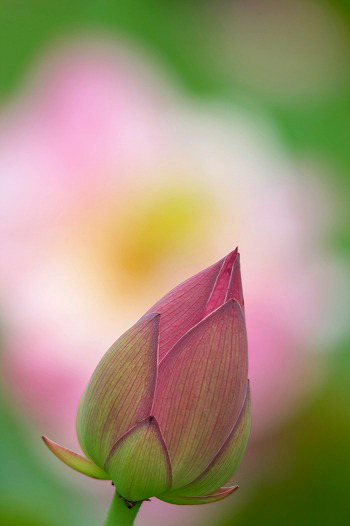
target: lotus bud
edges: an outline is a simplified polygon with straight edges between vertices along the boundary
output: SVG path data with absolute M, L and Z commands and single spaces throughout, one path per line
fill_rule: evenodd
M 239 256 L 237 249 L 226 257 L 178 286 L 159 301 L 132 327 L 115 342 L 100 361 L 81 399 L 77 417 L 77 434 L 86 458 L 74 453 L 43 437 L 46 444 L 57 457 L 70 467 L 91 477 L 112 480 L 118 493 L 129 505 L 155 496 L 164 501 L 176 504 L 200 504 L 218 501 L 235 491 L 238 486 L 224 487 L 240 463 L 246 447 L 250 428 L 250 397 L 247 376 L 247 342 Z

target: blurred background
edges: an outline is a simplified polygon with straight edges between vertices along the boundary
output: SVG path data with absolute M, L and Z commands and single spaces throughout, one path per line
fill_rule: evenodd
M 109 482 L 89 480 L 60 464 L 40 442 L 41 433 L 74 450 L 80 450 L 75 435 L 75 415 L 80 396 L 100 358 L 113 341 L 170 288 L 240 246 L 250 352 L 250 373 L 253 402 L 253 429 L 246 457 L 234 480 L 241 489 L 222 503 L 195 507 L 178 507 L 155 500 L 144 504 L 135 524 L 142 526 L 215 526 L 347 524 L 350 513 L 349 484 L 350 452 L 349 252 L 350 86 L 350 3 L 346 0 L 186 0 L 98 0 L 71 1 L 0 0 L 0 192 L 1 286 L 0 309 L 1 339 L 0 434 L 0 524 L 12 526 L 101 525 L 114 491 Z

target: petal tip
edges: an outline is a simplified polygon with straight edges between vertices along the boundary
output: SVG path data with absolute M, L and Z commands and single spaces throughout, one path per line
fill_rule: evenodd
M 241 305 L 238 300 L 234 298 L 229 298 L 222 306 L 223 309 L 226 306 L 233 308 L 242 316 L 243 320 L 245 320 L 245 318 L 243 310 Z
M 92 478 L 104 480 L 108 480 L 110 478 L 108 474 L 102 469 L 95 464 L 89 459 L 82 456 L 60 445 L 43 435 L 41 437 L 44 442 L 51 452 L 60 460 L 66 465 L 72 469 Z
M 236 246 L 236 248 L 227 254 L 221 261 L 225 262 L 225 265 L 228 265 L 229 269 L 231 269 L 235 262 L 238 257 L 239 257 L 238 246 Z
M 156 326 L 160 327 L 159 326 L 161 314 L 157 312 L 153 311 L 151 312 L 149 312 L 142 316 L 138 323 L 141 322 L 154 322 Z
M 160 317 L 161 315 L 160 313 L 156 312 L 150 312 L 152 313 L 147 313 L 143 316 L 143 320 L 152 320 Z

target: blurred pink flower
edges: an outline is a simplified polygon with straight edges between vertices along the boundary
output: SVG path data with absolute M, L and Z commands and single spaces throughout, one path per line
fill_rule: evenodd
M 7 332 L 5 363 L 13 391 L 41 422 L 41 428 L 65 442 L 68 436 L 74 448 L 74 417 L 82 389 L 106 348 L 165 290 L 225 254 L 233 244 L 240 246 L 244 271 L 253 409 L 253 437 L 259 437 L 286 416 L 313 382 L 314 362 L 308 352 L 337 330 L 332 312 L 336 303 L 335 262 L 322 249 L 322 236 L 328 222 L 322 186 L 291 163 L 270 126 L 263 120 L 240 109 L 207 102 L 198 103 L 174 93 L 162 75 L 145 59 L 142 64 L 131 52 L 93 39 L 72 44 L 49 56 L 22 97 L 17 96 L 5 112 L 0 131 L 1 200 L 1 231 L 4 255 L 1 265 L 4 313 Z

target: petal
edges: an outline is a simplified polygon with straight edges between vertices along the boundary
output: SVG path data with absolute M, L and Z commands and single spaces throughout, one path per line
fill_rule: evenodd
M 126 499 L 132 502 L 144 500 L 150 497 L 158 495 L 170 488 L 171 484 L 171 467 L 168 452 L 157 423 L 155 417 L 149 417 L 140 423 L 122 437 L 115 445 L 106 463 L 105 468 L 111 476 L 118 492 Z
M 109 475 L 103 470 L 88 459 L 63 447 L 44 436 L 42 436 L 43 441 L 54 455 L 58 458 L 65 464 L 75 470 L 90 477 L 98 479 L 106 480 L 110 479 Z
M 145 317 L 137 323 L 116 341 L 102 359 L 96 369 L 87 387 L 80 404 L 77 419 L 77 430 L 80 443 L 83 450 L 96 464 L 102 468 L 115 442 L 138 422 L 147 417 L 150 413 L 154 393 L 157 371 L 157 356 L 159 329 L 159 315 L 154 314 Z
M 207 314 L 206 309 L 207 302 L 212 295 L 215 286 L 228 288 L 229 284 L 225 271 L 223 277 L 223 284 L 218 283 L 218 276 L 228 260 L 231 267 L 237 253 L 237 249 L 225 258 L 192 277 L 172 290 L 153 306 L 148 312 L 156 312 L 161 314 L 160 329 L 160 340 L 159 359 L 161 361 L 178 340 Z M 221 305 L 225 300 L 225 294 L 221 293 L 220 297 Z M 215 306 L 211 309 L 214 310 Z
M 211 462 L 204 472 L 193 482 L 177 491 L 183 496 L 195 496 L 211 494 L 217 488 L 221 486 L 227 482 L 236 470 L 241 462 L 247 445 L 250 429 L 250 413 L 251 405 L 250 398 L 249 385 L 247 382 L 247 390 L 245 400 L 239 417 L 229 436 L 221 449 Z
M 232 299 L 235 299 L 239 303 L 244 313 L 244 302 L 242 284 L 241 277 L 240 258 L 240 254 L 237 252 L 237 256 L 234 262 L 231 273 L 230 281 L 225 301 Z
M 237 248 L 225 258 L 209 300 L 208 301 L 204 313 L 205 315 L 209 314 L 222 305 L 230 299 L 237 299 L 233 292 L 234 287 L 233 284 L 237 279 L 237 268 L 239 272 L 239 257 L 238 250 Z M 238 268 L 236 264 L 238 258 Z M 231 294 L 228 294 L 229 290 Z
M 224 487 L 209 495 L 203 496 L 184 496 L 172 494 L 168 494 L 162 495 L 158 497 L 159 499 L 169 503 L 181 505 L 196 505 L 212 503 L 219 501 L 223 499 L 231 494 L 238 489 L 238 485 L 231 487 Z
M 174 489 L 184 486 L 196 479 L 201 474 L 223 445 L 239 415 L 246 393 L 247 371 L 247 343 L 244 318 L 240 307 L 237 302 L 231 300 L 207 317 L 185 335 L 176 345 L 159 366 L 158 381 L 152 413 L 157 419 L 168 447 L 173 470 L 173 485 Z

